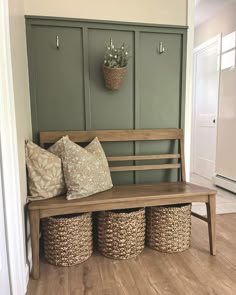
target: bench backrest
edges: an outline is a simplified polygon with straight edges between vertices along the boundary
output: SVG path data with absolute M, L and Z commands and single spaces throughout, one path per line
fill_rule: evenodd
M 145 130 L 104 130 L 82 131 L 58 131 L 40 132 L 40 144 L 43 148 L 47 144 L 53 144 L 63 136 L 68 135 L 71 141 L 78 143 L 86 143 L 91 141 L 97 136 L 100 142 L 118 142 L 141 141 L 175 140 L 179 140 L 179 154 L 170 153 L 172 154 L 145 155 L 137 155 L 117 156 L 107 157 L 108 162 L 131 161 L 151 160 L 168 159 L 178 159 L 178 163 L 170 164 L 161 164 L 139 165 L 126 166 L 110 167 L 110 172 L 127 171 L 156 170 L 157 169 L 181 169 L 181 181 L 186 181 L 185 172 L 184 147 L 183 134 L 183 129 L 147 129 Z

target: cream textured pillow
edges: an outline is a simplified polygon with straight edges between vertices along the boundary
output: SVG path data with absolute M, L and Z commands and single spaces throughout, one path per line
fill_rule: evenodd
M 29 202 L 30 201 L 45 199 L 51 198 L 65 193 L 65 185 L 62 167 L 61 159 L 57 156 L 41 148 L 32 142 L 28 142 L 26 146 L 26 162 L 28 170 L 28 180 L 30 196 L 28 198 Z M 59 143 L 55 143 L 54 146 L 58 144 Z M 62 140 L 58 141 L 62 143 Z
M 113 185 L 107 160 L 105 154 L 101 145 L 97 137 L 90 144 L 83 148 L 77 144 L 70 141 L 68 137 L 63 137 L 64 145 L 64 150 L 62 153 L 63 168 L 65 180 L 67 188 L 67 200 L 90 196 L 90 195 L 110 189 Z
M 63 137 L 60 139 L 58 141 L 48 148 L 48 150 L 51 154 L 52 153 L 61 159 L 62 158 L 62 154 L 64 150 L 64 138 L 68 139 L 69 140 L 68 136 Z

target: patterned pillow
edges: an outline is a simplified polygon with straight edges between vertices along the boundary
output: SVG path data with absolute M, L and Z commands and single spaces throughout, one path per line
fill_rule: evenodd
M 90 196 L 90 195 L 110 189 L 113 185 L 107 160 L 105 154 L 101 145 L 97 137 L 88 145 L 84 148 L 70 141 L 68 137 L 63 137 L 64 145 L 64 149 L 62 152 L 62 158 L 64 175 L 67 188 L 67 200 Z
M 62 138 L 58 140 L 58 141 L 48 148 L 48 150 L 51 154 L 52 153 L 61 159 L 62 158 L 62 154 L 64 150 L 64 139 Z M 68 136 L 63 137 L 67 139 L 69 140 Z
M 63 173 L 62 168 L 62 164 L 61 159 L 57 156 L 41 148 L 32 142 L 28 142 L 26 146 L 26 162 L 28 170 L 28 180 L 30 196 L 28 198 L 29 202 L 30 201 L 45 199 L 51 198 L 65 193 L 65 185 Z M 56 146 L 62 143 L 62 139 L 53 145 Z

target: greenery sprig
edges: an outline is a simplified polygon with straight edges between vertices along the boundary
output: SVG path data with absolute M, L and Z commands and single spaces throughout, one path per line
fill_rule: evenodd
M 110 68 L 119 68 L 126 67 L 128 63 L 129 58 L 129 56 L 130 58 L 128 49 L 127 47 L 126 49 L 124 44 L 120 47 L 115 47 L 113 43 L 112 39 L 110 39 L 110 45 L 107 46 L 106 49 L 104 57 L 104 65 Z

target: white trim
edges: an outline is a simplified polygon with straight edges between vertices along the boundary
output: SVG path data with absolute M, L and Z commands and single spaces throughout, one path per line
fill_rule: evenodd
M 221 42 L 221 34 L 217 34 L 217 35 L 209 39 L 203 43 L 198 46 L 194 48 L 194 53 L 199 52 L 206 49 L 208 47 L 216 43 Z M 220 54 L 221 50 L 220 46 L 218 49 L 218 54 Z
M 13 83 L 10 43 L 8 0 L 2 0 L 0 3 L 0 49 L 1 47 L 0 56 L 0 106 L 0 138 L 3 178 L 3 188 L 4 207 L 6 219 L 6 235 L 8 250 L 9 262 L 10 280 L 12 295 L 23 295 L 26 293 L 25 268 L 25 263 L 24 259 L 25 255 L 24 251 L 22 207 L 20 193 L 19 168 L 18 160 L 16 128 L 15 109 Z
M 186 176 L 186 180 L 189 181 L 190 179 L 190 169 L 191 147 L 191 125 L 192 121 L 191 119 L 192 113 L 191 115 L 192 109 L 192 87 L 193 65 L 193 58 L 194 36 L 194 13 L 195 1 L 193 0 L 188 0 L 187 3 L 187 24 L 189 28 L 188 30 L 187 43 L 187 53 L 186 76 L 186 88 L 185 111 L 185 128 L 184 126 L 185 134 L 185 158 Z
M 218 186 L 226 189 L 233 192 L 234 193 L 236 193 L 236 181 L 234 180 L 229 179 L 224 177 L 220 175 L 217 175 L 213 177 L 213 183 Z
M 3 202 L 3 193 L 1 163 L 1 158 L 0 161 L 0 235 L 1 239 L 0 246 L 0 289 L 4 294 L 5 295 L 10 295 L 11 293 L 10 286 L 10 282 L 9 265 L 7 252 L 6 235 L 5 217 L 3 207 L 4 209 Z
M 195 126 L 196 119 L 195 121 L 196 116 L 195 109 L 196 103 L 195 98 L 196 84 L 197 62 L 198 54 L 215 44 L 219 45 L 218 46 L 217 50 L 218 50 L 219 65 L 218 86 L 217 108 L 216 113 L 216 151 L 217 149 L 217 137 L 219 110 L 219 106 L 220 84 L 220 77 L 221 73 L 220 69 L 221 59 L 221 44 L 222 34 L 220 33 L 201 44 L 195 48 L 194 47 L 193 56 L 193 76 L 192 97 L 192 117 L 191 144 L 192 150 L 190 158 L 190 172 L 193 173 L 193 167 L 196 143 L 195 142 L 195 132 L 196 124 Z M 215 151 L 215 155 L 214 166 L 216 163 L 216 153 Z

